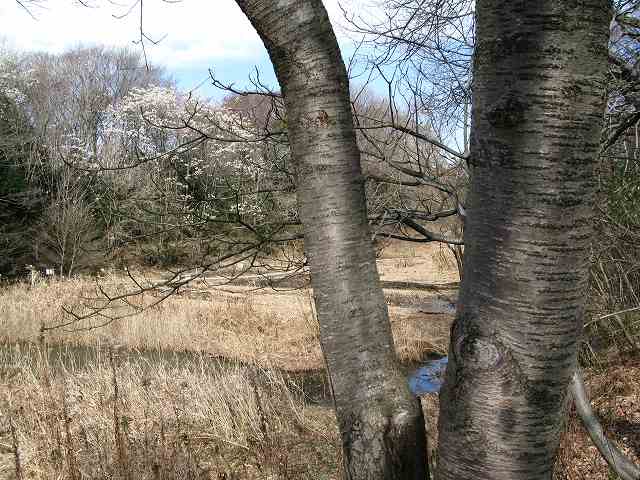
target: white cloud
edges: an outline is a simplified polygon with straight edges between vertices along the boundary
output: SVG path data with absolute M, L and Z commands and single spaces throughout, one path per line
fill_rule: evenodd
M 187 0 L 173 4 L 157 0 L 144 1 L 143 19 L 145 31 L 151 38 L 158 39 L 166 36 L 160 44 L 148 48 L 149 57 L 155 62 L 164 64 L 171 68 L 178 65 L 185 66 L 199 63 L 207 59 L 244 58 L 262 54 L 262 45 L 249 23 L 232 0 Z M 42 7 L 33 7 L 32 11 L 37 18 L 36 22 L 20 8 L 15 2 L 4 0 L 0 10 L 3 26 L 3 34 L 17 49 L 34 50 L 43 50 L 56 53 L 79 43 L 115 45 L 119 46 L 130 45 L 138 38 L 139 11 L 133 11 L 126 17 L 121 19 L 113 18 L 126 12 L 126 8 L 119 8 L 111 3 L 94 1 L 95 8 L 85 8 L 70 1 L 50 0 L 42 3 Z M 127 0 L 120 4 L 133 3 Z
M 251 61 L 266 57 L 266 53 L 258 36 L 233 0 L 184 0 L 179 3 L 170 3 L 159 0 L 145 0 L 143 15 L 145 31 L 153 39 L 165 38 L 157 45 L 147 44 L 149 57 L 152 62 L 165 65 L 169 68 L 185 68 L 227 59 Z M 3 0 L 0 5 L 0 17 L 3 27 L 1 34 L 18 50 L 39 50 L 57 53 L 78 44 L 103 44 L 115 46 L 131 45 L 138 38 L 139 14 L 137 8 L 124 18 L 118 19 L 113 17 L 127 12 L 126 5 L 132 5 L 134 0 L 122 0 L 118 2 L 95 0 L 90 2 L 95 8 L 82 7 L 74 0 L 47 0 L 35 5 L 31 9 L 37 20 L 32 18 L 13 0 Z M 325 0 L 334 25 L 338 25 L 341 14 L 337 0 Z

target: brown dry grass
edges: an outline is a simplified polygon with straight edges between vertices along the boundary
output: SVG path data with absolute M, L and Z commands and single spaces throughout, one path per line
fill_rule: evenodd
M 51 343 L 69 343 L 79 345 L 120 345 L 129 349 L 146 350 L 199 351 L 219 356 L 266 365 L 297 365 L 302 369 L 319 367 L 321 357 L 309 304 L 304 295 L 288 296 L 249 294 L 242 295 L 218 292 L 210 298 L 202 299 L 174 296 L 154 307 L 146 308 L 137 316 L 117 320 L 104 327 L 83 331 L 81 330 L 105 320 L 99 318 L 77 323 L 65 329 L 52 330 L 47 337 Z M 91 280 L 76 279 L 68 282 L 54 282 L 27 289 L 20 285 L 8 287 L 0 298 L 0 329 L 8 339 L 37 341 L 42 321 L 47 326 L 68 322 L 71 318 L 62 311 L 63 306 L 80 310 L 78 296 L 98 299 L 100 295 Z M 150 304 L 157 299 L 148 294 L 131 299 L 138 305 Z M 112 289 L 132 288 L 122 280 L 120 285 L 112 279 Z M 122 310 L 109 310 L 110 314 L 128 313 L 131 309 L 121 306 Z
M 99 293 L 92 279 L 77 279 L 44 283 L 32 287 L 22 284 L 7 286 L 0 291 L 0 478 L 64 478 L 171 479 L 175 478 L 214 479 L 340 479 L 339 441 L 330 404 L 317 405 L 307 402 L 305 388 L 316 388 L 301 377 L 293 379 L 281 371 L 322 371 L 323 365 L 309 291 L 280 292 L 235 288 L 235 292 L 211 290 L 204 296 L 177 295 L 138 314 L 96 329 L 82 330 L 103 320 L 95 319 L 41 334 L 41 327 L 65 323 L 71 318 L 63 313 L 63 305 L 81 313 L 83 304 L 99 304 Z M 402 360 L 410 364 L 435 351 L 445 351 L 449 317 L 417 315 L 412 308 L 432 296 L 431 292 L 389 292 L 390 312 L 397 350 Z M 438 281 L 435 259 L 416 259 L 386 268 L 393 278 L 415 263 L 425 267 L 425 281 Z M 109 313 L 118 315 L 152 303 L 158 298 L 149 293 L 130 299 L 131 305 L 120 304 Z M 124 277 L 110 276 L 100 282 L 113 295 L 133 288 Z M 180 352 L 179 361 L 170 361 L 171 352 Z M 111 362 L 109 351 L 121 352 Z
M 237 288 L 235 292 L 211 291 L 203 299 L 187 295 L 175 296 L 133 318 L 120 320 L 100 329 L 70 333 L 55 329 L 45 339 L 51 345 L 68 345 L 65 362 L 44 362 L 39 327 L 68 321 L 60 307 L 79 305 L 79 297 L 96 298 L 95 283 L 86 278 L 29 287 L 17 284 L 0 290 L 0 330 L 4 344 L 0 353 L 0 479 L 104 478 L 285 479 L 340 479 L 339 442 L 331 407 L 305 403 L 304 386 L 281 371 L 321 371 L 322 359 L 308 291 L 278 293 Z M 640 452 L 640 407 L 639 402 L 640 366 L 637 362 L 586 375 L 594 404 L 606 427 L 629 454 Z M 414 308 L 435 294 L 422 291 L 386 291 L 397 354 L 409 365 L 430 353 L 446 353 L 451 318 L 446 315 L 425 315 Z M 457 280 L 454 262 L 440 248 L 417 246 L 410 250 L 392 246 L 379 262 L 383 279 L 442 283 Z M 613 478 L 572 413 L 563 437 L 555 478 L 572 480 Z M 431 453 L 436 449 L 438 396 L 429 394 L 422 399 Z M 145 357 L 135 361 L 126 351 L 192 352 L 177 363 Z M 109 277 L 104 283 L 114 292 L 124 292 L 132 286 L 119 277 Z M 92 358 L 75 358 L 74 346 L 91 346 Z M 131 300 L 136 306 L 153 302 L 156 298 L 148 294 Z M 120 350 L 120 359 L 111 362 L 107 352 L 110 347 Z M 16 353 L 17 345 L 34 351 Z M 217 362 L 216 358 L 232 359 L 230 364 Z
M 443 283 L 454 282 L 459 280 L 455 259 L 452 254 L 445 246 L 433 244 L 412 244 L 395 242 L 389 245 L 384 251 L 378 262 L 378 267 L 382 280 Z
M 301 390 L 292 379 L 276 371 L 235 364 L 219 364 L 202 355 L 173 364 L 124 360 L 99 350 L 93 358 L 71 358 L 68 352 L 63 362 L 47 362 L 41 346 L 8 347 L 4 345 L 0 379 L 0 478 L 66 479 L 95 478 L 138 479 L 241 479 L 304 479 L 337 478 L 338 443 L 334 417 L 330 408 L 306 405 Z
M 89 327 L 105 322 L 104 318 L 96 318 L 47 332 L 48 342 L 78 345 L 120 345 L 132 350 L 195 351 L 261 365 L 270 365 L 289 370 L 315 370 L 323 366 L 317 331 L 317 323 L 313 314 L 310 293 L 304 290 L 287 293 L 264 291 L 233 293 L 213 291 L 204 298 L 176 295 L 155 306 L 145 308 L 136 316 L 117 320 L 103 327 L 93 329 Z M 100 294 L 96 289 L 96 285 L 91 279 L 76 279 L 69 281 L 44 283 L 32 288 L 19 284 L 5 288 L 0 296 L 0 328 L 6 341 L 38 341 L 42 324 L 48 327 L 69 322 L 73 318 L 63 312 L 63 306 L 81 312 L 83 301 L 79 297 L 99 299 L 88 303 L 99 302 Z M 390 306 L 392 327 L 399 356 L 403 362 L 420 361 L 426 354 L 445 351 L 450 320 L 447 316 L 429 315 L 417 315 L 410 309 Z M 113 292 L 122 292 L 133 287 L 122 278 L 110 278 L 101 285 Z M 131 303 L 141 307 L 152 303 L 158 298 L 146 293 L 130 299 Z M 132 312 L 132 308 L 122 304 L 107 312 L 112 315 Z M 409 294 L 408 304 L 419 303 L 426 294 L 415 292 Z

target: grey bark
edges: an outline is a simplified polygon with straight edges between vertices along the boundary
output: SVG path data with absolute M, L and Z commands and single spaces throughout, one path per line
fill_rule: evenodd
M 337 416 L 342 439 L 345 475 L 346 479 L 426 479 L 426 444 L 422 411 L 416 398 L 412 396 L 397 363 L 387 311 L 376 267 L 375 256 L 367 221 L 363 179 L 350 106 L 348 79 L 335 36 L 321 0 L 235 0 L 261 36 L 273 63 L 286 105 L 288 130 L 293 158 L 296 164 L 298 206 L 304 227 L 305 251 L 308 259 L 320 329 L 321 343 L 333 389 Z
M 448 367 L 441 396 L 441 412 L 439 421 L 438 480 L 461 479 L 550 479 L 559 444 L 560 432 L 581 333 L 588 273 L 588 255 L 594 194 L 594 163 L 598 149 L 604 105 L 602 82 L 607 64 L 607 47 L 610 6 L 607 0 L 527 1 L 477 0 L 477 47 L 475 54 L 470 162 L 472 182 L 469 194 L 465 230 L 465 259 L 459 306 L 453 327 Z

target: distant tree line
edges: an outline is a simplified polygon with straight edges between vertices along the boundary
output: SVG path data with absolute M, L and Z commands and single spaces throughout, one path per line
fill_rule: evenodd
M 103 47 L 79 47 L 59 55 L 1 52 L 0 66 L 0 201 L 3 205 L 0 238 L 0 271 L 5 275 L 18 274 L 26 263 L 54 265 L 61 276 L 110 264 L 144 263 L 154 265 L 225 266 L 222 257 L 259 263 L 261 256 L 302 237 L 295 198 L 295 173 L 290 161 L 286 114 L 280 94 L 263 88 L 252 92 L 238 92 L 211 79 L 228 94 L 223 101 L 215 103 L 180 90 L 162 68 L 148 67 L 137 52 Z M 421 223 L 455 216 L 466 173 L 428 144 L 418 144 L 397 125 L 412 131 L 422 128 L 408 113 L 398 113 L 391 104 L 362 87 L 354 97 L 353 108 L 359 123 L 359 141 L 363 152 L 370 217 L 377 238 L 394 237 L 420 242 L 460 236 L 460 222 L 455 220 L 440 222 L 437 233 L 426 232 Z M 301 266 L 300 256 L 284 262 L 284 270 Z

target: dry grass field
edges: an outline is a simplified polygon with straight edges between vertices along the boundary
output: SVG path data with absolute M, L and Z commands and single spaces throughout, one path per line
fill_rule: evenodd
M 312 300 L 308 291 L 280 293 L 266 290 L 234 293 L 218 291 L 208 298 L 194 298 L 188 295 L 176 295 L 155 306 L 147 307 L 158 299 L 150 293 L 129 301 L 142 309 L 136 316 L 110 321 L 101 316 L 45 332 L 48 344 L 80 345 L 101 348 L 116 345 L 132 350 L 189 351 L 289 370 L 312 370 L 322 368 L 322 360 L 317 335 L 317 325 L 313 313 Z M 43 284 L 31 289 L 18 284 L 4 289 L 0 298 L 0 326 L 5 341 L 39 342 L 42 325 L 47 328 L 74 320 L 63 311 L 63 306 L 81 312 L 84 301 L 77 298 L 99 298 L 95 283 L 87 278 Z M 448 315 L 420 314 L 418 307 L 433 298 L 432 292 L 387 291 L 389 307 L 398 354 L 405 362 L 420 361 L 427 352 L 445 353 L 450 319 Z M 106 312 L 112 315 L 128 314 L 136 311 L 130 306 L 121 304 Z M 121 285 L 109 278 L 101 287 L 120 290 L 130 287 L 122 278 Z
M 77 479 L 83 478 L 162 479 L 203 478 L 334 478 L 336 466 L 335 429 L 329 408 L 308 403 L 297 381 L 282 373 L 229 362 L 223 364 L 203 356 L 181 357 L 175 362 L 169 358 L 121 359 L 117 350 L 95 351 L 94 355 L 78 354 L 72 350 L 65 351 L 64 359 L 47 359 L 39 346 L 23 346 L 3 350 L 2 395 L 1 404 L 3 433 L 0 442 L 0 478 Z
M 123 315 L 142 309 L 138 315 L 110 322 L 103 316 L 45 332 L 41 330 L 71 320 L 62 307 L 79 312 L 101 300 L 94 280 L 81 278 L 62 282 L 41 283 L 32 287 L 20 284 L 0 288 L 0 479 L 277 479 L 340 479 L 339 441 L 326 384 L 311 296 L 308 290 L 279 291 L 246 287 L 211 289 L 205 295 L 183 292 L 149 308 L 158 298 L 152 291 L 117 304 L 108 314 Z M 397 352 L 408 372 L 424 358 L 446 353 L 451 315 L 429 308 L 455 299 L 456 291 L 448 290 L 385 290 Z M 445 251 L 433 246 L 390 246 L 379 261 L 383 280 L 443 283 L 457 281 L 455 264 Z M 618 424 L 606 424 L 623 436 L 628 453 L 639 445 L 637 391 L 626 379 L 640 380 L 640 364 L 628 363 L 619 372 L 618 391 L 602 390 L 606 371 L 589 374 L 600 412 L 615 410 Z M 573 417 L 565 435 L 556 479 L 608 478 L 607 468 L 595 453 Z M 437 395 L 422 397 L 430 436 L 430 449 L 435 448 Z M 133 288 L 123 276 L 112 275 L 100 280 L 100 287 L 113 294 Z
M 210 288 L 206 295 L 182 293 L 151 307 L 160 297 L 152 291 L 114 304 L 107 314 L 117 316 L 141 311 L 135 316 L 109 322 L 102 316 L 45 332 L 41 330 L 73 320 L 63 309 L 83 313 L 86 305 L 100 305 L 102 289 L 112 295 L 132 290 L 135 286 L 122 274 L 106 276 L 97 283 L 89 278 L 5 286 L 0 292 L 0 478 L 80 479 L 84 478 L 161 479 L 184 478 L 242 479 L 247 478 L 336 479 L 340 477 L 338 438 L 325 378 L 311 296 L 308 290 L 276 291 L 246 287 Z M 420 313 L 419 308 L 437 297 L 455 292 L 388 290 L 387 297 L 398 354 L 408 368 L 429 355 L 445 353 L 451 315 Z M 456 279 L 446 258 L 428 249 L 423 257 L 413 249 L 379 261 L 385 279 L 448 282 Z

